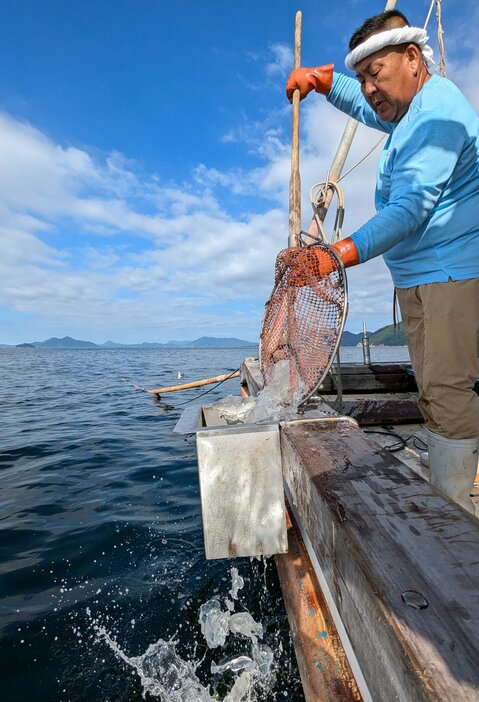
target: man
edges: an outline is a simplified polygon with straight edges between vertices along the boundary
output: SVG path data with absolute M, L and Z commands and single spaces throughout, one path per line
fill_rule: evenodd
M 479 398 L 472 389 L 478 376 L 479 332 L 479 117 L 454 83 L 428 72 L 432 57 L 425 30 L 410 26 L 403 13 L 393 10 L 369 18 L 352 36 L 345 65 L 356 72 L 357 81 L 334 71 L 332 65 L 296 69 L 286 82 L 289 100 L 298 88 L 302 100 L 312 89 L 326 96 L 332 105 L 367 125 L 389 134 L 379 165 L 375 201 L 377 214 L 348 238 L 334 245 L 346 266 L 358 264 L 382 254 L 390 270 L 397 293 L 412 363 L 419 388 L 419 404 L 426 425 L 431 483 L 471 513 L 475 511 L 470 495 L 478 465 L 479 419 Z M 302 269 L 311 266 L 315 248 L 303 248 L 295 258 L 294 268 L 300 281 Z

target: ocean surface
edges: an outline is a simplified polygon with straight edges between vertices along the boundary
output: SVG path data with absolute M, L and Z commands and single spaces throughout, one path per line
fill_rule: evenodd
M 0 350 L 2 389 L 0 400 L 0 701 L 5 702 L 133 702 L 147 698 L 171 702 L 221 699 L 229 702 L 303 700 L 294 654 L 273 560 L 204 561 L 194 438 L 171 433 L 186 403 L 209 388 L 196 389 L 163 396 L 167 405 L 139 389 L 174 384 L 236 370 L 245 356 L 255 354 L 255 349 L 67 350 L 14 348 Z M 208 635 L 216 635 L 228 617 L 242 613 L 243 632 L 228 635 L 214 649 L 207 646 L 208 618 L 213 610 L 223 618 Z M 371 348 L 372 360 L 408 360 L 405 347 Z M 205 404 L 238 392 L 238 380 L 229 380 L 204 395 Z M 361 349 L 343 348 L 342 361 L 362 360 Z

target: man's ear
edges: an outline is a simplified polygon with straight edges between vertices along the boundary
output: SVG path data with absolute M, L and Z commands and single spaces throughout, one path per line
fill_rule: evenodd
M 405 53 L 410 66 L 412 72 L 414 76 L 417 76 L 421 66 L 425 65 L 424 64 L 422 53 L 418 47 L 414 44 L 409 44 L 406 49 Z

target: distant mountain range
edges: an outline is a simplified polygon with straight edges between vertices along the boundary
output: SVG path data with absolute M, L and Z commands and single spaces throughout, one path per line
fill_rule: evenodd
M 240 348 L 257 347 L 259 343 L 228 337 L 203 337 L 190 341 L 178 341 L 172 340 L 165 343 L 145 342 L 138 344 L 124 344 L 108 341 L 103 344 L 96 344 L 92 342 L 74 339 L 68 336 L 61 338 L 53 337 L 44 341 L 19 344 L 15 347 L 30 348 L 95 349 L 135 348 L 144 349 L 177 348 L 206 348 Z M 395 333 L 393 325 L 389 325 L 374 332 L 367 332 L 370 346 L 397 346 L 407 344 L 401 325 Z M 342 340 L 342 346 L 356 346 L 361 343 L 362 333 L 356 334 L 345 330 Z M 0 344 L 1 348 L 12 348 L 13 345 Z
M 79 349 L 99 349 L 104 348 L 108 349 L 123 348 L 157 349 L 162 348 L 238 348 L 257 347 L 257 343 L 234 338 L 201 337 L 195 340 L 179 341 L 169 341 L 165 343 L 161 343 L 143 342 L 139 344 L 123 344 L 111 341 L 101 344 L 96 344 L 92 342 L 75 339 L 68 336 L 62 338 L 52 337 L 44 341 L 37 341 L 19 344 L 15 347 L 26 348 L 46 348 Z M 0 344 L 0 347 L 14 347 L 11 345 Z
M 402 346 L 406 345 L 406 339 L 400 322 L 395 331 L 394 325 L 389 325 L 381 328 L 373 332 L 367 332 L 370 346 Z M 362 333 L 355 334 L 348 331 L 343 332 L 342 346 L 356 346 L 362 342 Z

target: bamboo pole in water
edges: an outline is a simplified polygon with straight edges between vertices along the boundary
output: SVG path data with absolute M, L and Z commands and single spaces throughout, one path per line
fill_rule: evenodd
M 167 393 L 198 387 L 223 381 L 232 378 L 239 377 L 240 373 L 238 370 L 229 374 L 224 374 L 209 378 L 201 379 L 188 383 L 172 386 L 154 389 L 148 389 L 147 392 L 151 394 L 159 395 Z

